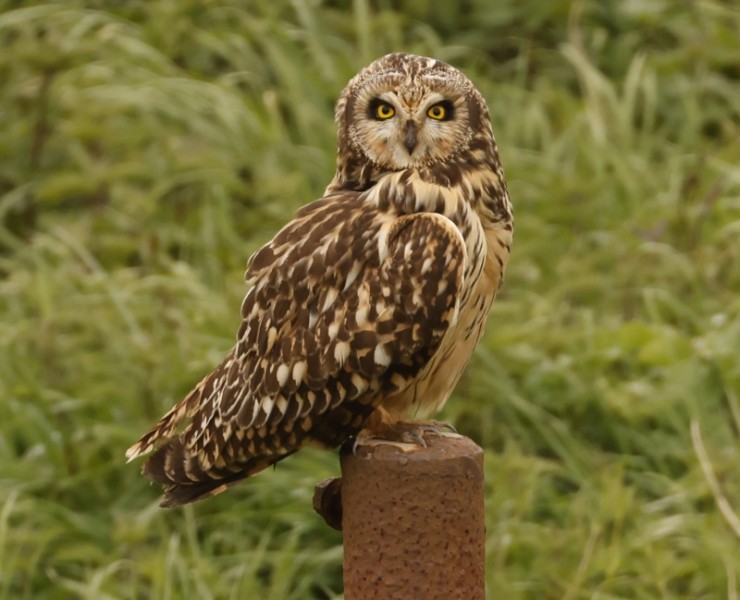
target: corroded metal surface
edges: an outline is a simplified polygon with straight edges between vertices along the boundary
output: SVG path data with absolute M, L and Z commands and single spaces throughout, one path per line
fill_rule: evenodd
M 342 474 L 341 492 L 343 512 L 345 600 L 483 600 L 485 596 L 484 579 L 484 548 L 483 451 L 468 438 L 428 436 L 428 448 L 418 447 L 407 453 L 393 445 L 360 446 L 356 455 L 347 454 L 342 457 Z
M 327 525 L 337 530 L 342 531 L 342 515 L 341 494 L 342 478 L 329 478 L 316 485 L 313 498 L 313 507 L 316 512 L 323 517 Z

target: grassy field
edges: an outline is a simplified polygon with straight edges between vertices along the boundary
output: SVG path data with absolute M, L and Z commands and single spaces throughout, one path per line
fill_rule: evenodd
M 453 62 L 472 77 L 489 101 L 517 218 L 516 241 L 504 292 L 494 307 L 485 339 L 443 416 L 487 449 L 487 587 L 493 599 L 634 600 L 677 599 L 738 600 L 740 584 L 740 6 L 729 0 L 496 0 L 426 0 L 76 1 L 45 3 L 0 1 L 0 599 L 181 599 L 335 600 L 341 598 L 341 535 L 325 527 L 310 507 L 314 483 L 339 471 L 336 454 L 306 451 L 212 501 L 171 511 L 157 508 L 158 494 L 123 457 L 124 449 L 223 356 L 236 331 L 246 260 L 299 206 L 318 196 L 334 172 L 333 102 L 356 69 L 389 50 L 408 50 Z

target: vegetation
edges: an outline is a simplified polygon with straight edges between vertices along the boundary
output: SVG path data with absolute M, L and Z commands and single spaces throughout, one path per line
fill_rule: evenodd
M 487 578 L 491 599 L 738 599 L 740 586 L 740 121 L 740 8 L 730 0 L 580 0 L 405 0 L 241 0 L 64 1 L 45 3 L 0 0 L 0 543 L 0 599 L 341 599 L 341 536 L 323 525 L 310 507 L 314 484 L 339 470 L 335 454 L 306 451 L 209 502 L 170 511 L 157 508 L 158 494 L 123 457 L 125 448 L 221 358 L 233 340 L 246 260 L 301 205 L 318 196 L 334 171 L 333 101 L 355 70 L 387 51 L 402 49 L 445 59 L 469 73 L 490 103 L 517 217 L 516 242 L 504 292 L 496 304 L 483 342 L 444 416 L 487 449 Z

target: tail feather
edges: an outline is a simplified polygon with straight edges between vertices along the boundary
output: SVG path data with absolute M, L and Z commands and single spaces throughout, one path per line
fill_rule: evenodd
M 221 493 L 236 483 L 287 457 L 298 449 L 303 430 L 293 430 L 285 440 L 275 425 L 258 429 L 235 427 L 235 422 L 224 417 L 222 410 L 224 397 L 229 400 L 235 386 L 226 384 L 232 372 L 234 349 L 222 364 L 202 380 L 185 398 L 162 417 L 159 422 L 126 451 L 126 458 L 130 461 L 140 456 L 151 453 L 142 470 L 143 474 L 153 481 L 164 486 L 164 497 L 160 506 L 171 507 L 196 501 Z
M 202 500 L 220 494 L 235 484 L 288 457 L 294 451 L 281 455 L 254 457 L 232 468 L 237 470 L 225 469 L 217 470 L 213 469 L 200 475 L 206 479 L 194 481 L 182 480 L 174 481 L 168 478 L 167 471 L 169 445 L 156 452 L 144 465 L 142 472 L 151 479 L 165 485 L 164 494 L 160 506 L 164 508 L 174 507 Z
M 199 385 L 185 398 L 166 413 L 154 426 L 126 451 L 125 455 L 128 462 L 149 453 L 162 444 L 173 437 L 178 427 L 192 417 L 198 409 L 201 392 L 201 385 Z
M 233 353 L 233 349 L 221 365 L 202 379 L 198 384 L 186 397 L 173 407 L 144 435 L 126 451 L 127 463 L 152 451 L 161 446 L 174 437 L 177 430 L 182 424 L 190 420 L 203 406 L 204 402 L 213 399 L 214 391 L 214 382 L 219 380 L 223 373 L 231 364 Z

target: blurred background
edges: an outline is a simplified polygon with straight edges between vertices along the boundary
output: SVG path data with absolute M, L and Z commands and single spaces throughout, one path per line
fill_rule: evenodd
M 38 3 L 0 0 L 0 599 L 341 599 L 341 535 L 327 528 L 310 508 L 314 484 L 339 472 L 336 454 L 307 451 L 208 502 L 169 511 L 157 508 L 159 492 L 124 461 L 124 450 L 225 355 L 236 335 L 246 259 L 302 205 L 319 196 L 334 173 L 333 104 L 352 73 L 385 52 L 403 50 L 444 59 L 467 72 L 488 99 L 515 210 L 517 231 L 506 283 L 470 368 L 442 416 L 486 448 L 488 593 L 496 599 L 737 599 L 740 590 L 740 6 L 732 0 L 406 0 L 153 0 Z

